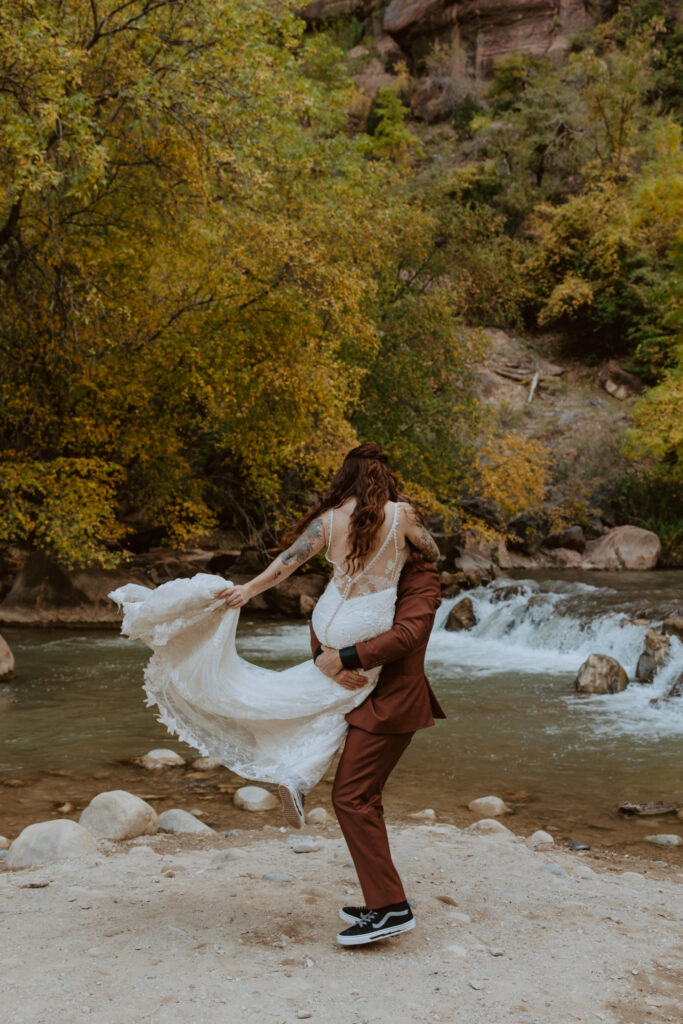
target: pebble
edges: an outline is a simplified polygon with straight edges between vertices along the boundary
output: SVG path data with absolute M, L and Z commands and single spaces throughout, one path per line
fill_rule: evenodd
M 554 837 L 544 830 L 538 830 L 529 837 L 528 842 L 529 844 L 534 846 L 541 845 L 546 845 L 554 844 Z
M 509 809 L 503 800 L 496 796 L 490 795 L 472 800 L 468 805 L 468 809 L 476 813 L 489 817 L 494 817 L 506 813 Z
M 233 798 L 233 803 L 240 809 L 252 812 L 257 812 L 266 811 L 274 809 L 278 806 L 279 802 L 275 795 L 262 787 L 252 786 L 246 786 L 237 790 Z
M 293 878 L 289 875 L 273 872 L 262 875 L 262 880 L 271 881 L 277 883 L 288 883 L 293 882 Z
M 499 957 L 504 956 L 505 952 L 504 948 L 495 947 L 488 948 L 488 953 L 493 957 Z
M 662 847 L 671 847 L 683 845 L 683 840 L 680 836 L 672 834 L 657 834 L 644 837 L 646 842 Z
M 308 1019 L 312 1017 L 312 1013 L 307 1011 L 298 1011 L 296 1017 L 297 1015 L 297 1019 Z
M 469 984 L 471 988 L 477 991 L 484 989 L 484 984 L 476 980 L 469 980 Z
M 75 805 L 71 802 L 65 802 L 64 804 L 60 805 L 57 809 L 59 813 L 63 814 L 67 814 L 71 813 L 74 809 Z
M 9 849 L 10 843 L 9 839 L 4 836 L 0 836 L 0 850 L 5 850 Z
M 138 759 L 138 763 L 143 767 L 149 770 L 155 770 L 167 767 L 176 767 L 185 766 L 186 762 L 178 753 L 172 750 L 164 748 L 158 748 L 150 751 Z
M 314 825 L 323 824 L 327 822 L 330 818 L 330 816 L 324 807 L 316 807 L 306 812 L 306 823 Z
M 191 767 L 193 770 L 204 771 L 214 771 L 221 767 L 221 762 L 214 758 L 206 756 L 198 757 L 191 763 Z
M 412 818 L 422 820 L 435 820 L 436 816 L 436 812 L 431 808 L 426 808 L 424 810 L 412 813 L 410 816 Z
M 321 848 L 320 844 L 312 837 L 308 836 L 303 836 L 299 837 L 295 837 L 290 840 L 290 844 L 293 851 L 298 854 L 316 852 L 320 850 Z
M 587 851 L 591 849 L 590 844 L 579 842 L 569 842 L 567 848 L 572 851 Z

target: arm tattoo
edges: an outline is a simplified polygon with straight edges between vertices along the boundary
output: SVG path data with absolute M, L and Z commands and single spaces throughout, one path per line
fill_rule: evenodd
M 317 548 L 323 535 L 323 527 L 322 520 L 319 518 L 312 522 L 304 532 L 281 556 L 282 563 L 286 566 L 293 564 L 301 565 L 310 558 L 315 548 Z
M 430 533 L 425 527 L 421 526 L 417 537 L 413 542 L 418 551 L 429 561 L 436 563 L 440 557 L 440 553 L 437 545 Z

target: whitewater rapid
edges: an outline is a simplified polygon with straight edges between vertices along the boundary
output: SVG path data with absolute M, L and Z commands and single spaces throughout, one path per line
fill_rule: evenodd
M 666 695 L 683 669 L 683 645 L 673 636 L 668 661 L 656 674 L 652 684 L 639 683 L 634 676 L 646 633 L 662 623 L 639 625 L 629 621 L 629 614 L 623 610 L 605 611 L 614 593 L 614 607 L 624 604 L 610 588 L 569 581 L 502 580 L 486 587 L 479 587 L 442 603 L 428 647 L 428 661 L 438 665 L 442 678 L 445 672 L 458 677 L 468 677 L 473 685 L 484 687 L 486 677 L 508 672 L 516 677 L 545 675 L 556 684 L 559 676 L 567 680 L 567 692 L 563 697 L 568 715 L 584 717 L 584 726 L 600 734 L 629 733 L 639 737 L 683 735 L 683 697 L 653 705 L 650 700 Z M 629 686 L 619 694 L 598 696 L 574 693 L 573 679 L 584 660 L 594 652 L 614 657 L 628 673 Z M 471 599 L 477 622 L 471 629 L 455 632 L 446 631 L 445 624 L 451 609 L 465 595 Z M 520 590 L 500 601 L 499 591 L 512 585 Z

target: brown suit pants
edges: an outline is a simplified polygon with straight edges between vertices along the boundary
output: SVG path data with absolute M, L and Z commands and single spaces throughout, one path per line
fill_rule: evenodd
M 384 819 L 381 797 L 382 789 L 394 767 L 412 739 L 413 733 L 387 734 L 370 733 L 354 726 L 350 726 L 335 778 L 332 794 L 333 805 L 357 872 L 363 893 L 365 904 L 371 910 L 404 901 L 406 897 L 400 878 L 392 861 Z

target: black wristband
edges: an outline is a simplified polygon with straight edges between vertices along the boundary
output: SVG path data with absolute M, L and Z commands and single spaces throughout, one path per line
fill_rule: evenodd
M 313 659 L 314 663 L 318 656 L 323 653 L 323 649 L 322 645 L 319 644 L 316 650 L 313 655 Z
M 344 669 L 351 670 L 356 670 L 362 668 L 362 665 L 355 645 L 343 648 L 339 652 L 339 656 Z

